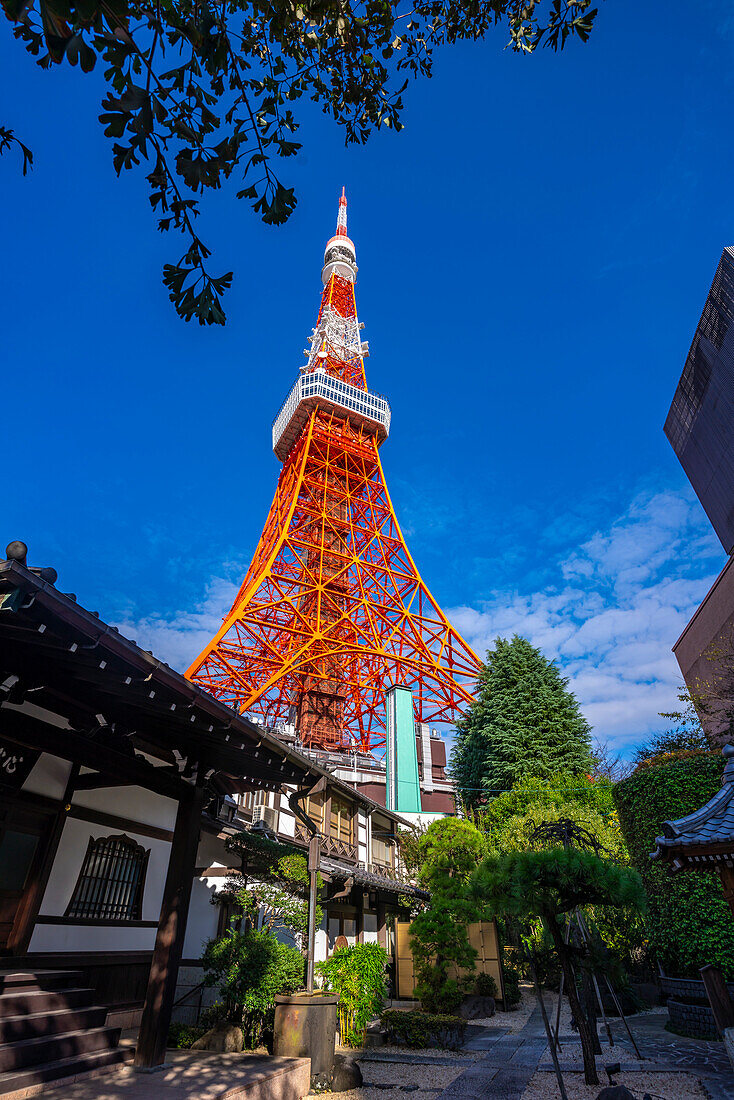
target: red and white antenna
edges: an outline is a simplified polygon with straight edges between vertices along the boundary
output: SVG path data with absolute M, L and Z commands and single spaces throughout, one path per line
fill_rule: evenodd
M 339 202 L 337 225 L 335 233 L 327 243 L 324 256 L 324 265 L 322 269 L 322 281 L 325 287 L 329 282 L 331 276 L 335 274 L 353 284 L 356 280 L 357 268 L 355 247 L 348 235 L 347 228 L 347 201 L 344 187 Z
M 345 188 L 343 187 L 341 196 L 339 202 L 339 206 L 337 222 L 336 236 L 347 237 L 347 200 L 345 194 Z

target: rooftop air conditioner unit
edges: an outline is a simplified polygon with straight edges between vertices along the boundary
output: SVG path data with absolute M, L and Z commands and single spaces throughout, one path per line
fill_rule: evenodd
M 275 832 L 277 827 L 277 812 L 275 808 L 261 804 L 254 806 L 252 820 L 254 825 L 261 825 Z

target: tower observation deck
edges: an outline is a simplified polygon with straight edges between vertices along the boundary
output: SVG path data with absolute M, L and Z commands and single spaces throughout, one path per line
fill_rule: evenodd
M 304 352 L 306 360 L 272 427 L 272 447 L 282 467 L 273 503 L 247 575 L 221 628 L 185 675 L 230 705 L 272 725 L 289 724 L 304 747 L 322 751 L 371 753 L 385 744 L 385 694 L 392 684 L 411 688 L 416 721 L 427 723 L 454 721 L 471 701 L 480 661 L 448 621 L 419 574 L 402 535 L 388 493 L 378 451 L 390 432 L 391 410 L 386 398 L 367 389 L 364 360 L 369 353 L 357 315 L 355 292 L 357 269 L 355 247 L 347 232 L 347 199 L 342 191 L 335 234 L 327 241 L 321 275 L 323 290 L 317 321 Z

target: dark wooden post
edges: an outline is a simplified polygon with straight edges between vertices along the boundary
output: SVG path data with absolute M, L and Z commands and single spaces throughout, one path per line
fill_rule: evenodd
M 377 934 L 378 944 L 387 952 L 388 948 L 387 941 L 386 907 L 384 902 L 378 896 L 377 909 Z
M 710 964 L 700 969 L 701 976 L 714 1017 L 715 1024 L 720 1037 L 723 1038 L 724 1029 L 734 1027 L 734 1009 L 727 985 L 720 969 Z
M 734 915 L 734 868 L 733 868 L 720 863 L 718 868 L 722 882 L 725 900 L 727 900 Z
M 193 785 L 190 792 L 185 792 L 179 802 L 160 915 L 135 1057 L 135 1067 L 142 1070 L 154 1068 L 163 1064 L 185 932 L 199 840 L 204 794 L 203 788 Z

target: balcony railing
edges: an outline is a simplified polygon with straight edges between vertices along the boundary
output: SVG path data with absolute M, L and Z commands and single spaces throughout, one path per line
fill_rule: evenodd
M 321 836 L 321 849 L 323 854 L 334 858 L 345 859 L 350 862 L 357 862 L 357 845 L 329 836 Z M 303 843 L 309 843 L 310 835 L 307 829 L 300 822 L 296 822 L 295 831 L 295 838 Z
M 328 374 L 322 367 L 298 378 L 273 423 L 272 437 L 274 453 L 283 462 L 306 423 L 313 407 L 344 409 L 351 421 L 358 423 L 378 437 L 380 442 L 386 438 L 390 430 L 391 412 L 389 402 L 379 394 L 360 389 Z

